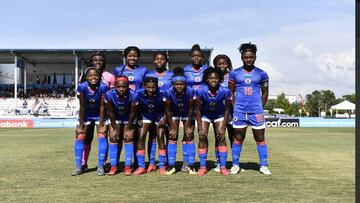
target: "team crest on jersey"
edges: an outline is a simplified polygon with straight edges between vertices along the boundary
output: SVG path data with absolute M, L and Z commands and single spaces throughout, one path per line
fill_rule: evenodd
M 147 106 L 149 107 L 147 108 L 151 110 L 154 109 L 155 105 L 154 107 L 154 104 L 150 104 Z
M 118 109 L 120 111 L 122 111 L 126 108 L 123 106 L 119 106 Z
M 216 105 L 216 103 L 215 102 L 211 102 L 208 104 L 212 107 L 215 107 Z
M 89 100 L 90 105 L 91 104 L 95 104 L 96 100 L 92 98 Z
M 233 118 L 233 121 L 237 121 L 238 119 L 235 115 Z
M 130 76 L 128 77 L 129 81 L 133 81 L 134 80 L 134 76 Z
M 195 77 L 195 81 L 198 82 L 202 81 L 201 80 L 201 78 L 199 77 Z
M 251 79 L 250 78 L 246 78 L 245 81 L 246 84 L 250 84 L 251 83 Z
M 159 87 L 163 86 L 163 82 L 158 81 L 160 82 L 158 82 Z
M 184 108 L 184 104 L 183 103 L 179 103 L 177 106 L 180 108 Z

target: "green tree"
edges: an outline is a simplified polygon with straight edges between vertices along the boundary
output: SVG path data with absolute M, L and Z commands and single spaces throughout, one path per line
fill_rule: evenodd
M 353 103 L 356 104 L 356 97 L 355 92 L 354 94 L 348 95 L 343 95 L 342 97 L 343 99 Z
M 275 107 L 276 105 L 276 99 L 268 99 L 266 103 L 264 109 L 269 110 L 269 114 L 274 114 L 273 108 L 277 108 Z
M 320 91 L 316 90 L 311 93 L 312 94 L 307 94 L 306 97 L 306 102 L 305 107 L 308 112 L 309 112 L 310 116 L 320 116 L 321 111 L 325 111 L 328 115 L 329 114 L 329 110 L 331 106 L 336 104 L 337 100 L 334 93 L 330 90 L 322 90 Z

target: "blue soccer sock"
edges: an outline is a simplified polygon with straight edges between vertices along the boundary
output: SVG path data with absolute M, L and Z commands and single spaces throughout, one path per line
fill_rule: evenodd
M 242 148 L 242 140 L 241 142 L 235 139 L 234 140 L 232 147 L 232 164 L 238 166 L 239 166 L 240 163 L 239 162 L 240 157 Z
M 77 168 L 81 168 L 82 161 L 82 157 L 84 148 L 84 143 L 85 135 L 81 134 L 76 138 L 74 145 L 74 149 L 75 159 L 76 166 Z
M 218 146 L 219 160 L 220 167 L 224 167 L 226 166 L 227 156 L 227 147 L 225 146 Z
M 198 149 L 199 153 L 200 167 L 201 168 L 206 168 L 207 154 L 207 148 L 200 148 Z
M 257 149 L 260 161 L 260 167 L 263 166 L 267 166 L 268 153 L 267 146 L 266 142 L 264 141 L 260 142 L 256 142 L 257 144 Z
M 187 142 L 183 141 L 182 144 L 183 161 L 184 164 L 188 164 L 188 146 Z
M 164 168 L 166 165 L 166 149 L 160 149 L 158 150 L 159 162 L 159 168 Z
M 137 150 L 136 156 L 138 161 L 138 165 L 140 168 L 144 168 L 145 170 L 145 150 Z
M 219 151 L 218 146 L 215 146 L 215 155 L 218 166 L 220 163 Z
M 134 151 L 134 144 L 131 142 L 127 143 L 124 143 L 125 153 L 125 167 L 130 167 L 131 165 L 132 160 Z
M 108 148 L 109 153 L 108 151 L 111 166 L 114 167 L 112 166 L 117 166 L 118 162 L 118 143 L 111 143 L 110 141 L 109 146 L 109 150 Z
M 155 165 L 156 148 L 156 140 L 154 139 L 155 140 L 150 140 L 148 143 L 148 152 L 149 164 L 151 165 Z
M 195 162 L 196 149 L 195 142 L 193 141 L 189 141 L 191 142 L 187 142 L 187 150 L 188 164 L 189 166 L 193 166 Z
M 169 141 L 167 148 L 168 156 L 168 162 L 169 166 L 175 166 L 176 159 L 177 147 L 177 142 L 175 141 Z
M 99 136 L 98 139 L 98 167 L 102 167 L 104 166 L 105 160 L 107 153 L 106 155 L 107 149 L 107 139 L 103 136 Z

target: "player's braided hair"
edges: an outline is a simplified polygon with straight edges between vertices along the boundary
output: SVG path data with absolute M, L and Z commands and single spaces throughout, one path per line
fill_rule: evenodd
M 161 55 L 163 55 L 167 63 L 169 61 L 167 53 L 163 51 L 158 51 L 154 53 L 153 58 L 154 60 L 156 56 L 160 54 Z
M 239 52 L 242 53 L 246 51 L 250 51 L 256 54 L 257 50 L 257 48 L 255 44 L 251 44 L 251 42 L 247 43 L 245 43 L 241 44 L 239 48 Z
M 230 59 L 227 55 L 223 54 L 220 54 L 216 56 L 213 60 L 213 64 L 216 68 L 216 65 L 218 60 L 223 59 L 227 62 L 228 66 L 227 68 L 229 72 L 233 70 L 232 65 L 232 63 Z
M 158 78 L 154 77 L 145 77 L 143 82 L 144 84 L 144 85 L 148 83 L 154 83 L 158 84 Z
M 218 68 L 215 68 L 211 66 L 210 66 L 204 70 L 203 75 L 202 81 L 207 84 L 206 79 L 207 81 L 208 76 L 213 73 L 216 73 L 214 74 L 218 75 L 219 79 L 219 81 L 223 81 L 223 73 L 222 75 Z
M 174 72 L 173 77 L 178 76 L 184 76 L 184 69 L 182 67 L 178 66 L 174 68 L 173 72 L 173 74 Z

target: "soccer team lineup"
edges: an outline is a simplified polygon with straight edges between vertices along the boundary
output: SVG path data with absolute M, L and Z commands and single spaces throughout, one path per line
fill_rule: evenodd
M 249 43 L 240 44 L 239 52 L 243 65 L 233 69 L 231 61 L 227 55 L 219 54 L 213 60 L 213 66 L 209 66 L 205 63 L 202 51 L 199 45 L 193 45 L 189 54 L 189 65 L 182 67 L 174 67 L 172 71 L 166 67 L 168 57 L 166 52 L 156 52 L 153 56 L 154 70 L 149 70 L 137 62 L 141 55 L 141 50 L 135 46 L 129 46 L 124 51 L 125 64 L 115 67 L 113 73 L 106 71 L 106 59 L 104 54 L 99 51 L 94 52 L 90 59 L 90 66 L 82 73 L 77 90 L 77 95 L 79 102 L 79 115 L 74 144 L 75 168 L 72 172 L 71 176 L 78 176 L 84 173 L 88 173 L 88 160 L 93 138 L 97 136 L 98 147 L 97 166 L 96 174 L 100 176 L 113 175 L 137 176 L 152 172 L 158 173 L 162 176 L 169 176 L 178 173 L 176 166 L 176 155 L 182 153 L 182 166 L 180 170 L 191 175 L 204 176 L 208 173 L 207 162 L 209 142 L 208 137 L 210 127 L 212 125 L 216 143 L 211 143 L 215 148 L 216 166 L 215 171 L 224 176 L 235 175 L 243 170 L 239 161 L 246 133 L 247 127 L 251 128 L 259 157 L 259 173 L 267 176 L 271 174 L 268 164 L 268 150 L 265 137 L 265 122 L 263 108 L 267 102 L 269 87 L 269 78 L 267 73 L 255 65 L 257 48 L 255 44 Z M 120 167 L 120 153 L 124 153 L 124 167 Z M 231 167 L 227 167 L 226 163 L 229 155 L 231 162 Z M 183 133 L 179 135 L 179 129 L 183 125 Z M 197 157 L 199 161 L 199 167 L 194 163 Z M 176 149 L 181 143 L 181 151 Z M 156 154 L 158 158 L 156 163 Z

